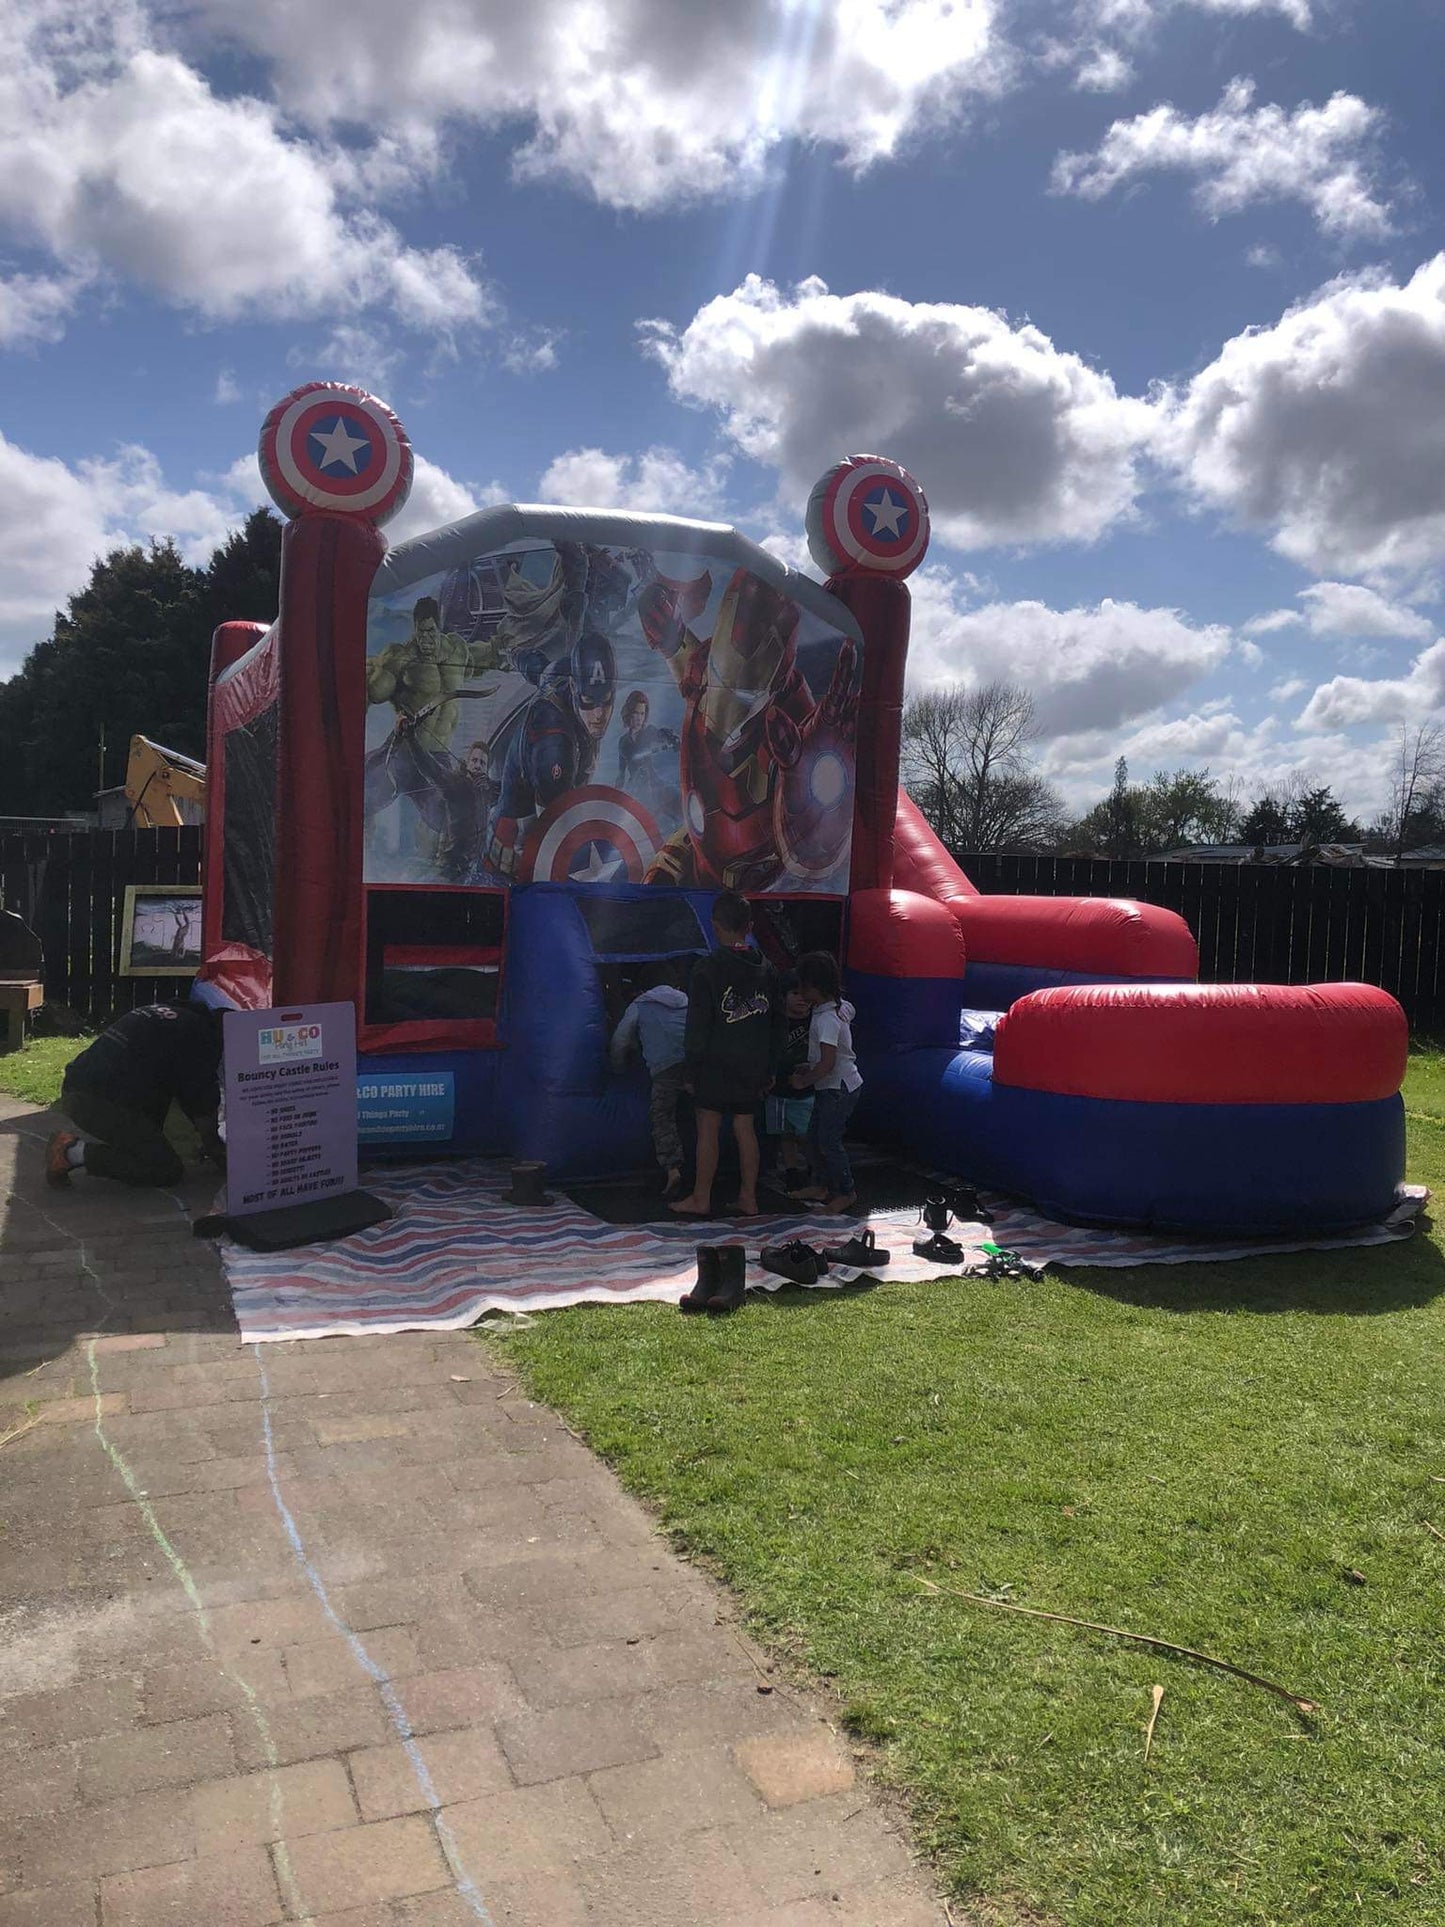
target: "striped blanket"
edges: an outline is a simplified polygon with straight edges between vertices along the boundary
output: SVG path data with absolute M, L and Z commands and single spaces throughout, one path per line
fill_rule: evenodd
M 276 1253 L 257 1253 L 225 1240 L 221 1252 L 242 1336 L 248 1341 L 467 1327 L 489 1312 L 534 1312 L 582 1303 L 675 1302 L 696 1279 L 695 1250 L 700 1243 L 747 1242 L 750 1286 L 776 1290 L 783 1281 L 756 1264 L 758 1247 L 799 1235 L 815 1245 L 848 1238 L 856 1223 L 802 1212 L 730 1223 L 612 1226 L 561 1196 L 544 1209 L 515 1208 L 504 1202 L 509 1175 L 501 1164 L 478 1160 L 383 1168 L 367 1174 L 367 1187 L 394 1208 L 393 1220 L 338 1242 Z M 876 1213 L 869 1219 L 879 1245 L 892 1255 L 883 1279 L 922 1280 L 984 1269 L 989 1239 L 1019 1254 L 1033 1271 L 1049 1263 L 1118 1266 L 1241 1257 L 1265 1250 L 1303 1250 L 1388 1242 L 1409 1234 L 1425 1194 L 1419 1190 L 1390 1221 L 1348 1238 L 1284 1244 L 1212 1245 L 1072 1228 L 999 1199 L 992 1224 L 954 1225 L 952 1233 L 965 1247 L 965 1264 L 934 1265 L 913 1255 L 912 1242 L 921 1232 L 916 1210 Z M 820 1286 L 833 1287 L 859 1275 L 833 1271 Z

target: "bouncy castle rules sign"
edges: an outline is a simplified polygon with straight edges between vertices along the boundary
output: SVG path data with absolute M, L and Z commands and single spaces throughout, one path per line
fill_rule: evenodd
M 227 1205 L 230 1215 L 243 1215 L 341 1195 L 355 1189 L 357 1180 L 357 1093 L 354 1007 L 349 1003 L 331 1003 L 298 1008 L 228 1012 L 224 1021 L 225 1118 L 227 1154 Z

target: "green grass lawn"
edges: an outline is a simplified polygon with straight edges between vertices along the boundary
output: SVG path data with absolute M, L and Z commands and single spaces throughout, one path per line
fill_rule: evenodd
M 0 1056 L 0 1092 L 49 1108 L 56 1102 L 66 1065 L 84 1048 L 89 1039 L 56 1037 L 32 1041 L 21 1050 Z
M 20 1051 L 0 1056 L 0 1091 L 48 1109 L 57 1103 L 66 1066 L 92 1040 L 88 1038 L 55 1038 L 33 1040 Z M 192 1163 L 200 1154 L 200 1140 L 194 1128 L 179 1108 L 173 1105 L 166 1123 L 166 1134 L 182 1159 Z
M 1037 1284 L 942 1282 L 823 1297 L 791 1290 L 725 1321 L 685 1320 L 667 1307 L 583 1308 L 547 1316 L 502 1342 L 538 1396 L 552 1402 L 661 1514 L 681 1547 L 704 1558 L 736 1587 L 761 1638 L 832 1684 L 852 1730 L 877 1742 L 877 1772 L 911 1797 L 919 1839 L 936 1853 L 949 1889 L 982 1918 L 1100 1927 L 1307 1922 L 1316 1927 L 1445 1921 L 1444 1545 L 1420 1521 L 1445 1527 L 1445 1279 L 1439 1243 L 1424 1235 L 1394 1248 L 1280 1257 L 1240 1264 L 1054 1275 Z M 1254 1686 L 1103 1637 L 926 1594 L 918 1578 L 1173 1639 L 1226 1657 L 1320 1703 L 1311 1724 Z M 1416 1055 L 1407 1087 L 1412 1177 L 1445 1184 L 1445 1058 Z M 1144 1764 L 1144 1732 L 1155 1682 L 1166 1688 L 1150 1760 Z

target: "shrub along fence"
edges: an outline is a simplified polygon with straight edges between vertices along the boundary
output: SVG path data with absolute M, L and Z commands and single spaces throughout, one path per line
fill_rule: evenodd
M 1445 1032 L 1445 871 L 1090 859 L 957 851 L 955 859 L 984 894 L 1126 897 L 1157 904 L 1182 914 L 1199 940 L 1201 980 L 1211 982 L 1365 981 L 1382 987 L 1400 999 L 1414 1030 Z
M 90 1024 L 101 1024 L 118 1012 L 149 1003 L 180 1000 L 187 992 L 190 977 L 123 977 L 118 974 L 125 889 L 129 885 L 200 884 L 202 829 L 189 827 L 142 830 L 33 831 L 0 835 L 0 903 L 23 918 L 42 940 L 46 1003 L 67 1006 Z

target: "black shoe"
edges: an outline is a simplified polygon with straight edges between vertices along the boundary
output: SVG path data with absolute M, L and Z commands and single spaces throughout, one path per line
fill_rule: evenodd
M 720 1267 L 721 1251 L 715 1246 L 699 1246 L 696 1251 L 697 1269 L 697 1280 L 691 1291 L 679 1301 L 679 1310 L 685 1314 L 701 1313 L 708 1308 L 710 1299 L 719 1288 L 721 1279 Z
M 877 1246 L 875 1236 L 870 1227 L 864 1227 L 843 1245 L 826 1247 L 824 1255 L 831 1264 L 862 1270 L 873 1270 L 889 1265 L 891 1257 L 890 1252 Z
M 712 1249 L 717 1263 L 717 1281 L 706 1303 L 708 1313 L 714 1315 L 734 1312 L 743 1305 L 746 1288 L 746 1251 L 741 1243 L 729 1243 Z
M 962 1187 L 949 1194 L 947 1201 L 955 1219 L 964 1222 L 989 1222 L 988 1214 L 983 1210 L 977 1192 L 971 1187 Z
M 828 1262 L 822 1253 L 797 1238 L 783 1245 L 764 1249 L 760 1254 L 760 1263 L 763 1269 L 801 1285 L 813 1285 L 828 1271 Z
M 915 1255 L 935 1263 L 961 1263 L 965 1255 L 963 1245 L 941 1232 L 936 1232 L 927 1238 L 914 1240 L 913 1247 Z

